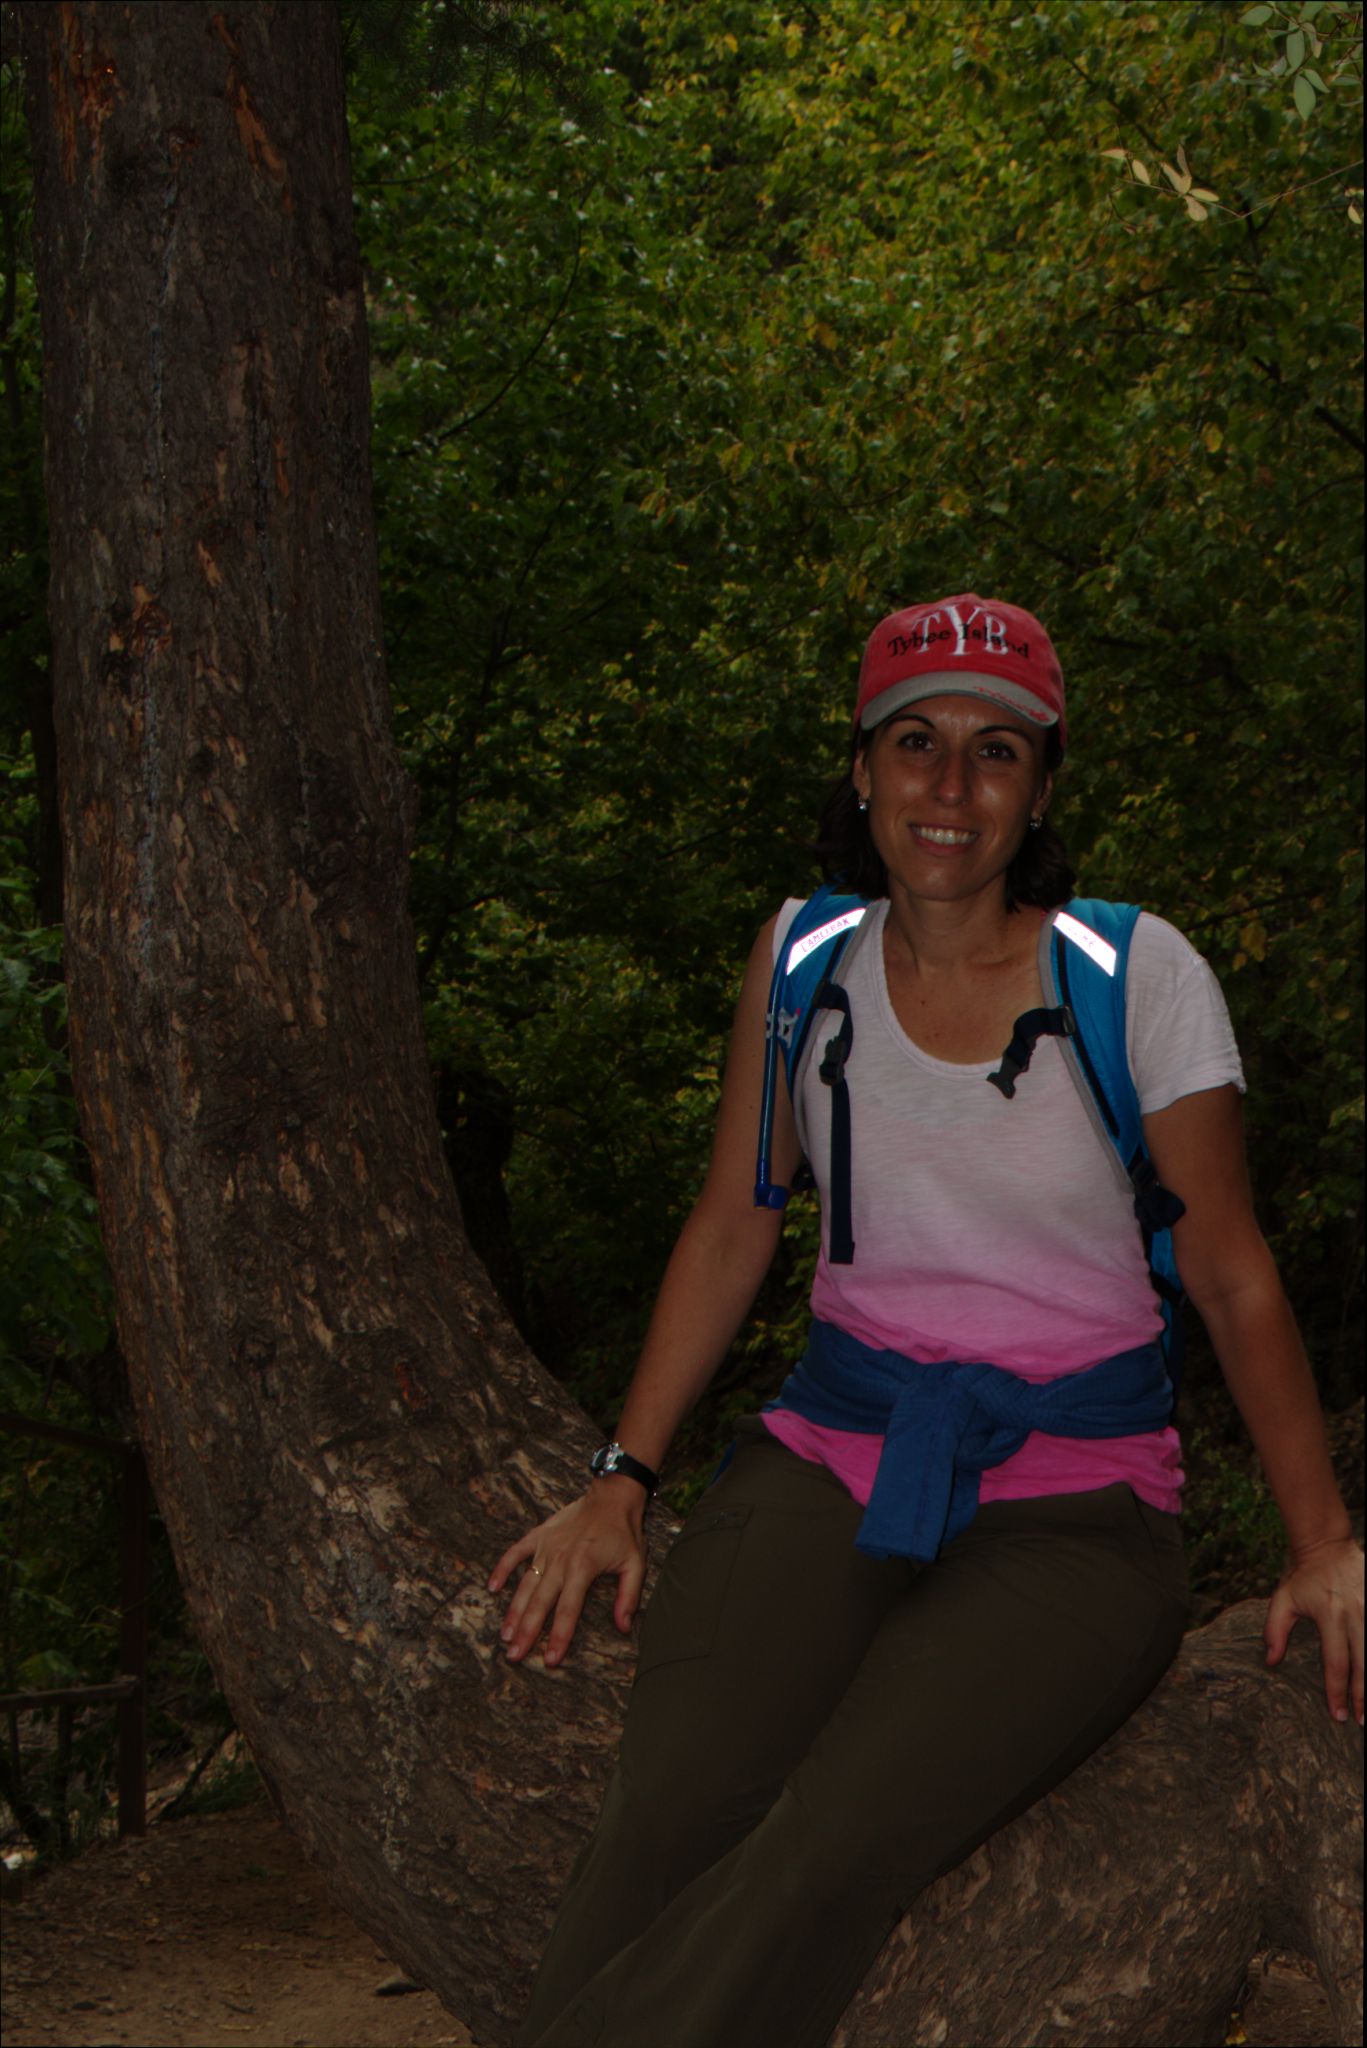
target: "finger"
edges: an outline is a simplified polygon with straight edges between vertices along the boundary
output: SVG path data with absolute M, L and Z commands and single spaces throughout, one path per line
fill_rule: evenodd
M 525 1656 L 539 1635 L 562 1575 L 550 1558 L 541 1563 L 531 1559 L 510 1600 L 500 1633 L 503 1641 L 521 1657 Z
M 1296 1619 L 1296 1612 L 1293 1600 L 1284 1586 L 1279 1586 L 1271 1597 L 1264 1627 L 1267 1666 L 1274 1666 L 1281 1661 L 1285 1653 L 1288 1640 Z
M 1322 1658 L 1326 1696 L 1330 1713 L 1337 1722 L 1346 1722 L 1348 1718 L 1348 1697 L 1350 1662 L 1346 1635 L 1337 1633 L 1331 1638 L 1326 1632 L 1323 1638 Z
M 515 1634 L 544 1577 L 544 1568 L 533 1559 L 528 1559 L 524 1570 L 512 1590 L 500 1631 L 502 1638 L 506 1640 Z
M 521 1630 L 527 1610 L 538 1593 L 544 1577 L 544 1570 L 530 1560 L 511 1593 L 500 1629 L 500 1638 L 506 1642 Z
M 614 1621 L 620 1632 L 628 1633 L 637 1611 L 645 1574 L 644 1558 L 633 1557 L 618 1573 L 618 1590 L 614 1608 Z
M 521 1580 L 500 1632 L 510 1658 L 515 1661 L 523 1657 L 539 1637 L 553 1602 L 557 1598 L 562 1575 L 551 1565 L 540 1567 L 530 1563 Z
M 498 1591 L 518 1562 L 534 1552 L 537 1533 L 531 1532 L 522 1537 L 505 1551 L 492 1570 L 487 1583 L 488 1591 Z
M 589 1573 L 571 1573 L 567 1577 L 560 1593 L 550 1633 L 543 1654 L 543 1661 L 548 1667 L 557 1664 L 568 1650 L 580 1617 L 588 1588 L 595 1574 Z

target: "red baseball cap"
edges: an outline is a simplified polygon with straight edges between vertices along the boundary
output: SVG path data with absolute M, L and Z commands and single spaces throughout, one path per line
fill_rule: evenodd
M 1062 670 L 1045 629 L 1034 616 L 1018 607 L 969 593 L 898 611 L 883 619 L 868 638 L 861 663 L 855 717 L 856 726 L 867 733 L 906 704 L 938 694 L 971 694 L 1002 705 L 1041 727 L 1056 726 L 1061 746 L 1065 739 L 1065 703 Z

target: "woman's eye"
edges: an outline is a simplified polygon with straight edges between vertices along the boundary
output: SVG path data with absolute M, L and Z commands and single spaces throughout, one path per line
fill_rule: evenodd
M 983 751 L 986 757 L 990 759 L 1002 761 L 1015 761 L 1018 757 L 1015 750 L 1009 744 L 998 741 L 988 742 Z

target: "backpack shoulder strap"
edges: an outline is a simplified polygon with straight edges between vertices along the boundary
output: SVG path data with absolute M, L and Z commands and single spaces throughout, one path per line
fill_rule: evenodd
M 766 1021 L 766 1047 L 754 1203 L 759 1207 L 784 1208 L 790 1189 L 773 1184 L 771 1169 L 772 1129 L 779 1059 L 783 1062 L 791 1096 L 795 1093 L 797 1072 L 815 1014 L 824 1006 L 824 989 L 862 922 L 868 907 L 866 899 L 826 884 L 799 908 L 788 930 L 773 970 Z
M 1046 921 L 1041 942 L 1041 968 L 1044 985 L 1071 1014 L 1075 1031 L 1062 1041 L 1072 1074 L 1128 1180 L 1128 1163 L 1143 1139 L 1139 1103 L 1129 1066 L 1126 1038 L 1126 985 L 1130 942 L 1139 913 L 1136 906 L 1095 899 L 1074 899 Z
M 1041 938 L 1040 970 L 1046 995 L 1052 992 L 1070 1018 L 1071 1030 L 1059 1043 L 1079 1094 L 1131 1194 L 1155 1290 L 1164 1314 L 1164 1347 L 1175 1388 L 1180 1364 L 1181 1335 L 1178 1317 L 1181 1289 L 1171 1238 L 1172 1226 L 1184 1212 L 1180 1199 L 1161 1186 L 1144 1140 L 1141 1106 L 1129 1062 L 1126 1031 L 1126 990 L 1130 948 L 1140 912 L 1138 906 L 1077 897 L 1047 920 Z

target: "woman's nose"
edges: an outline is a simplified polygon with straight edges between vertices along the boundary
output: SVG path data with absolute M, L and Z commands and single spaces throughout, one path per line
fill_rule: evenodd
M 951 748 L 941 753 L 933 791 L 940 800 L 949 803 L 960 803 L 966 800 L 969 792 L 968 765 L 957 751 Z

